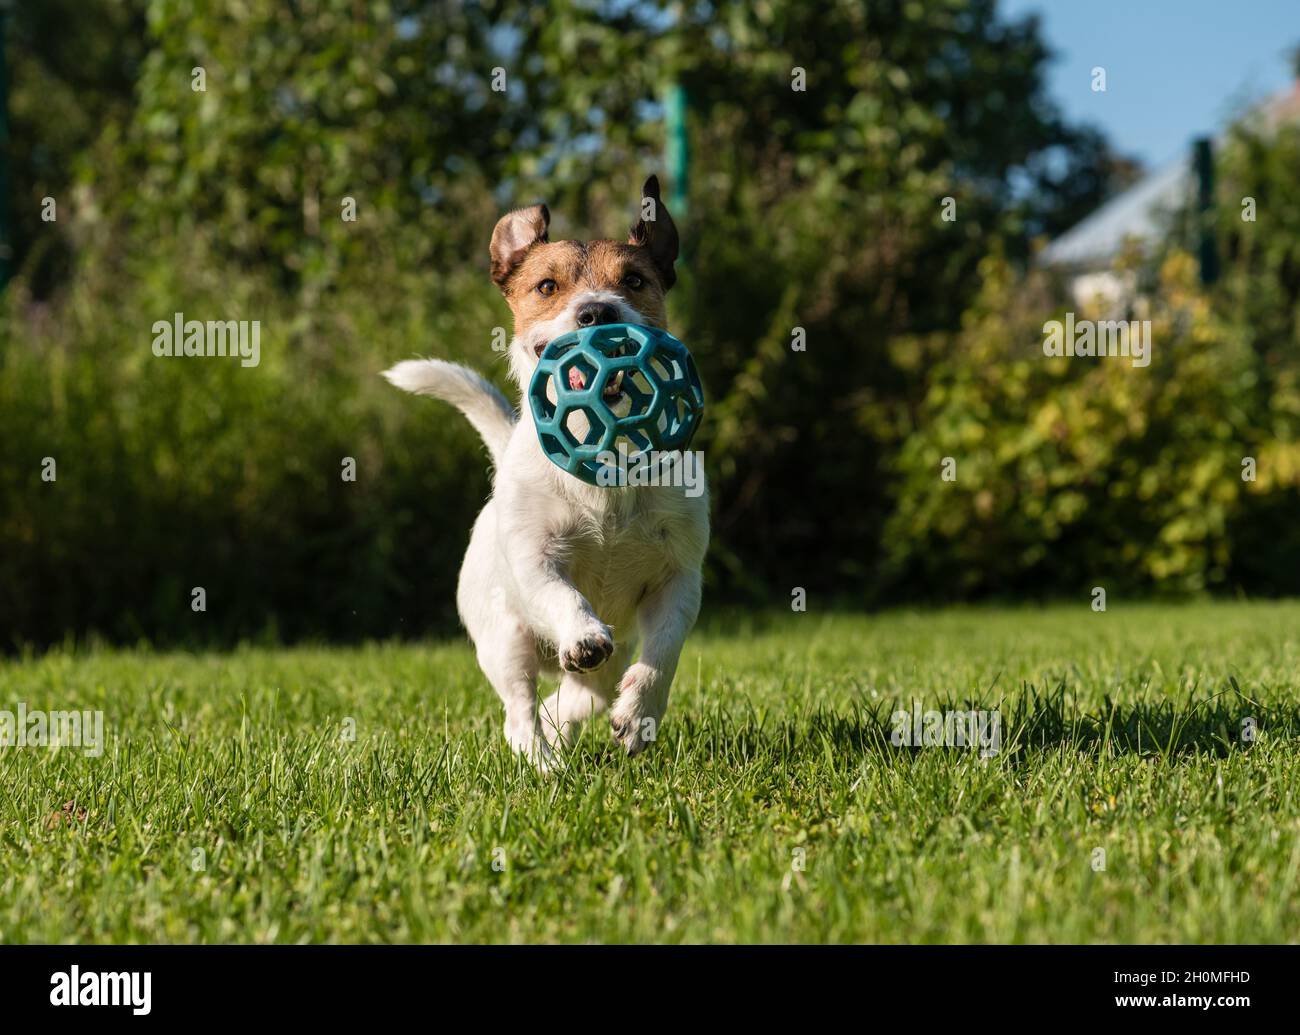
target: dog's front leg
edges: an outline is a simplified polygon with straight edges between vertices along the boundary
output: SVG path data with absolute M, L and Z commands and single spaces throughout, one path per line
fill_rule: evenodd
M 638 661 L 628 668 L 619 685 L 617 700 L 610 714 L 611 727 L 615 737 L 630 754 L 638 753 L 657 737 L 658 726 L 666 709 L 670 688 L 683 644 L 698 615 L 701 597 L 701 575 L 698 569 L 674 574 L 666 583 L 643 600 L 638 609 L 638 620 L 643 640 L 643 647 Z
M 614 649 L 613 631 L 599 619 L 591 605 L 569 580 L 558 561 L 564 550 L 554 539 L 527 534 L 522 528 L 518 534 L 508 534 L 510 564 L 529 620 L 536 629 L 542 630 L 557 648 L 559 665 L 565 671 L 579 673 L 594 671 L 608 660 Z

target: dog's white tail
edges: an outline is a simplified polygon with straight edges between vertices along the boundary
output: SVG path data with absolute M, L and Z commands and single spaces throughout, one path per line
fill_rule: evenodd
M 403 361 L 383 372 L 383 376 L 395 386 L 411 393 L 432 396 L 450 403 L 462 412 L 486 443 L 494 462 L 499 461 L 515 425 L 514 410 L 501 392 L 484 378 L 466 366 L 435 359 Z

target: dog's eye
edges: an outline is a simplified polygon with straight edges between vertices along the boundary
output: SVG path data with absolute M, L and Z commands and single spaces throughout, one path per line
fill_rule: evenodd
M 637 290 L 644 286 L 644 280 L 638 273 L 629 273 L 623 279 L 624 285 L 633 290 Z
M 551 296 L 557 289 L 556 282 L 552 279 L 543 279 L 537 286 L 536 289 L 542 296 Z

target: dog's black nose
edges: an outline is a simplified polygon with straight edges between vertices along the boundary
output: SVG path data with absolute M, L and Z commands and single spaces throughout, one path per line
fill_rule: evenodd
M 612 304 L 600 302 L 582 304 L 576 311 L 576 321 L 579 327 L 589 327 L 619 322 L 617 309 Z

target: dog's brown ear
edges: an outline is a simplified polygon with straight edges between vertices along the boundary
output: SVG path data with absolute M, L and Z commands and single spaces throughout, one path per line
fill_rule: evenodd
M 538 204 L 529 207 L 515 210 L 501 217 L 493 231 L 490 245 L 491 275 L 494 282 L 503 288 L 510 275 L 534 244 L 547 241 L 550 216 L 546 205 Z
M 674 264 L 679 254 L 679 242 L 678 231 L 666 207 L 660 199 L 660 186 L 657 176 L 651 175 L 645 182 L 642 193 L 640 217 L 629 233 L 628 244 L 646 248 L 652 261 L 659 273 L 665 290 L 672 286 L 676 279 Z

